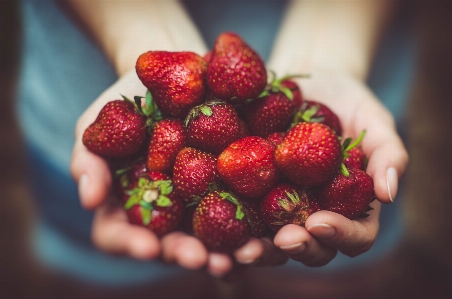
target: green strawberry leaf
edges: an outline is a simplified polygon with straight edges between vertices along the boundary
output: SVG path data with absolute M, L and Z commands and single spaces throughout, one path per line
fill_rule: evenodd
M 208 117 L 212 116 L 213 112 L 211 108 L 208 106 L 204 105 L 203 104 L 200 108 L 201 113 Z
M 350 175 L 348 170 L 344 164 L 342 162 L 341 167 L 341 172 L 344 176 L 349 177 Z
M 295 205 L 299 205 L 300 203 L 300 199 L 297 192 L 295 192 L 292 194 L 287 191 L 285 191 L 285 192 L 288 197 Z
M 349 146 L 345 147 L 345 151 L 348 151 L 357 146 L 358 146 L 364 137 L 366 133 L 366 130 L 363 130 L 359 136 L 353 143 L 347 145 Z
M 316 115 L 320 108 L 320 105 L 314 105 L 307 109 L 303 112 L 303 113 L 301 117 L 305 122 L 315 122 L 312 120 L 315 115 Z
M 241 205 L 237 205 L 236 213 L 235 217 L 237 218 L 235 219 L 242 220 L 244 218 L 245 214 L 243 210 Z
M 125 204 L 123 208 L 127 210 L 131 208 L 139 203 L 141 199 L 141 195 L 138 193 L 136 193 L 129 197 L 129 198 Z
M 287 87 L 282 86 L 278 89 L 291 101 L 293 100 L 293 94 L 291 89 Z
M 343 152 L 347 152 L 348 151 L 347 149 L 349 146 L 352 140 L 352 138 L 348 138 L 344 140 L 342 147 Z
M 172 204 L 171 200 L 167 197 L 163 195 L 160 195 L 157 200 L 156 203 L 157 206 L 160 207 L 167 207 L 172 206 Z
M 152 217 L 151 210 L 145 208 L 141 208 L 141 213 L 143 225 L 148 226 L 151 221 Z
M 150 210 L 153 210 L 153 208 L 151 204 L 150 203 L 143 200 L 140 200 L 139 203 L 139 205 L 143 208 Z

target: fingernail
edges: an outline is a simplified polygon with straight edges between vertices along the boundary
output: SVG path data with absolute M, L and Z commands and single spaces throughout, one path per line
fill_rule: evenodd
M 397 193 L 398 183 L 398 178 L 397 171 L 392 167 L 391 167 L 387 169 L 386 174 L 386 180 L 388 193 L 390 201 L 393 202 L 396 194 Z
M 308 231 L 317 237 L 321 239 L 328 239 L 332 238 L 335 234 L 336 232 L 335 228 L 328 224 L 315 224 L 306 229 L 308 230 Z
M 89 186 L 89 180 L 88 175 L 84 174 L 82 174 L 79 180 L 78 187 L 79 196 L 83 205 L 84 201 L 85 202 L 84 198 L 87 190 Z
M 284 246 L 281 246 L 280 249 L 288 253 L 293 254 L 298 254 L 302 252 L 305 248 L 306 246 L 304 242 L 302 242 L 298 243 Z

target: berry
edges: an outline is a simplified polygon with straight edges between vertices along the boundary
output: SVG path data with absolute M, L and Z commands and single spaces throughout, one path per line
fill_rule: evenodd
M 322 123 L 328 126 L 334 130 L 338 136 L 342 136 L 342 128 L 341 123 L 338 117 L 327 105 L 314 101 L 306 100 L 298 111 L 295 115 L 292 122 L 292 126 L 293 126 L 300 122 L 315 122 Z
M 163 119 L 154 126 L 148 148 L 147 161 L 147 166 L 150 170 L 163 172 L 169 174 L 171 174 L 176 157 L 179 151 L 186 146 L 186 128 L 181 120 L 173 119 Z
M 116 100 L 108 102 L 100 111 L 95 121 L 84 131 L 83 138 L 83 143 L 88 149 L 96 154 L 104 157 L 123 158 L 138 152 L 142 147 L 147 138 L 146 120 L 146 116 L 142 114 L 134 103 L 126 99 L 122 100 Z
M 267 81 L 267 75 L 264 62 L 255 51 L 244 42 L 237 34 L 226 32 L 218 36 L 213 48 L 207 70 L 207 84 L 212 91 L 216 98 L 233 102 L 234 103 L 242 103 L 248 99 L 256 98 L 265 88 Z
M 218 170 L 223 181 L 230 190 L 240 196 L 245 198 L 256 199 L 261 198 L 274 186 L 278 183 L 280 175 L 275 163 L 274 152 L 275 147 L 271 142 L 263 138 L 255 136 L 250 136 L 238 140 L 229 145 L 218 157 Z
M 227 146 L 238 138 L 239 134 L 239 121 L 237 113 L 232 105 L 228 103 L 219 101 L 211 101 L 195 107 L 191 109 L 185 121 L 185 124 L 187 128 L 187 136 L 188 144 L 193 147 L 216 154 L 221 153 Z
M 337 172 L 340 168 L 343 156 L 341 146 L 338 137 L 330 127 L 320 123 L 302 122 L 297 125 L 288 131 L 282 143 L 277 146 L 275 153 L 275 157 L 278 167 L 290 181 L 300 186 L 309 187 L 320 185 L 331 179 Z
M 162 112 L 172 117 L 184 119 L 190 109 L 203 101 L 206 93 L 206 85 L 205 80 L 207 65 L 202 57 L 192 52 L 177 52 L 155 51 L 149 51 L 139 56 L 136 63 L 136 71 L 139 78 L 143 84 L 151 93 L 154 101 Z
M 260 210 L 262 218 L 266 225 L 276 232 L 283 226 L 289 224 L 294 224 L 304 226 L 307 218 L 312 214 L 322 209 L 312 192 L 307 189 L 302 189 L 296 186 L 289 184 L 280 184 L 271 190 L 260 203 Z
M 214 191 L 210 193 L 200 201 L 193 216 L 193 229 L 195 236 L 199 238 L 209 250 L 221 252 L 230 253 L 246 243 L 249 238 L 249 223 L 241 204 L 235 196 L 227 192 Z

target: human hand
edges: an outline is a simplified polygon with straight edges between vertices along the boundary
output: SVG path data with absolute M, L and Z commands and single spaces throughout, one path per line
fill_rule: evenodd
M 95 246 L 108 253 L 126 255 L 143 260 L 154 259 L 160 257 L 168 263 L 175 263 L 186 269 L 199 269 L 205 267 L 210 274 L 217 276 L 225 276 L 233 267 L 234 263 L 261 265 L 274 265 L 284 263 L 287 259 L 286 255 L 274 247 L 269 239 L 261 239 L 251 238 L 245 245 L 238 249 L 231 255 L 209 252 L 197 238 L 178 231 L 167 234 L 160 239 L 151 231 L 143 227 L 130 224 L 126 214 L 120 202 L 111 191 L 112 179 L 107 161 L 101 157 L 91 152 L 83 145 L 82 138 L 83 132 L 95 119 L 102 108 L 107 102 L 119 98 L 121 94 L 131 98 L 136 95 L 145 95 L 146 89 L 136 75 L 134 70 L 122 77 L 99 97 L 85 112 L 80 118 L 76 127 L 76 137 L 71 166 L 71 172 L 79 187 L 79 196 L 83 207 L 95 211 L 95 215 L 92 227 L 92 239 Z
M 318 101 L 324 103 L 337 113 L 342 123 L 344 138 L 351 137 L 356 139 L 362 131 L 366 129 L 366 136 L 361 143 L 362 148 L 368 159 L 367 173 L 373 178 L 375 191 L 378 201 L 374 201 L 370 206 L 374 209 L 367 218 L 352 220 L 335 213 L 327 211 L 320 211 L 310 216 L 303 227 L 292 225 L 285 226 L 275 235 L 274 244 L 289 255 L 293 259 L 309 266 L 323 266 L 330 262 L 335 256 L 338 250 L 349 256 L 356 256 L 370 249 L 377 236 L 379 225 L 379 215 L 382 203 L 389 203 L 393 201 L 396 195 L 398 187 L 398 180 L 404 172 L 408 162 L 408 155 L 400 138 L 397 134 L 393 117 L 366 86 L 363 81 L 352 76 L 332 72 L 330 73 L 313 73 L 309 79 L 301 79 L 299 83 L 306 99 Z

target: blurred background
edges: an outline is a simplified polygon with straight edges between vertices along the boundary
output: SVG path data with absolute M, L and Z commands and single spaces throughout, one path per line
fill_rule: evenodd
M 410 12 L 413 28 L 420 45 L 420 54 L 405 120 L 407 129 L 405 133 L 411 160 L 405 179 L 406 195 L 403 204 L 405 225 L 408 229 L 399 247 L 382 262 L 367 269 L 365 274 L 351 271 L 339 277 L 332 275 L 321 275 L 311 278 L 304 294 L 306 298 L 342 298 L 340 294 L 348 298 L 356 298 L 364 296 L 368 298 L 452 298 L 451 278 L 452 274 L 452 203 L 450 199 L 452 192 L 452 139 L 449 135 L 452 129 L 452 57 L 452 1 L 412 1 Z M 31 193 L 26 183 L 27 175 L 25 164 L 22 158 L 23 144 L 14 114 L 15 87 L 20 51 L 20 21 L 17 1 L 0 0 L 0 160 L 0 198 L 1 202 L 0 219 L 1 238 L 0 243 L 0 297 L 6 298 L 121 298 L 143 294 L 148 290 L 127 290 L 115 292 L 86 285 L 54 273 L 37 264 L 32 255 L 30 247 L 30 230 L 36 216 Z M 259 294 L 259 287 L 252 282 L 264 282 L 271 278 L 265 277 L 265 271 L 254 271 L 244 282 L 218 281 L 201 273 L 176 281 L 169 281 L 147 293 L 154 298 L 171 297 L 170 287 L 175 284 L 187 290 L 185 298 L 214 298 L 226 298 L 247 297 L 271 298 L 285 293 L 281 290 Z M 316 292 L 315 285 L 328 279 L 329 287 L 320 294 Z

